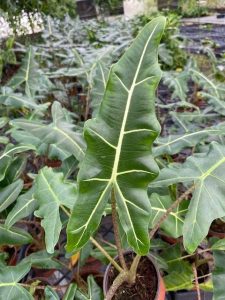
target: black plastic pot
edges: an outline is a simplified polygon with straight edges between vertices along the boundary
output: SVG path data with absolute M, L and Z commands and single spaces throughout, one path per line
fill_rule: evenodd
M 87 19 L 96 18 L 97 15 L 95 5 L 93 0 L 76 0 L 76 9 L 78 14 L 81 20 L 82 19 Z

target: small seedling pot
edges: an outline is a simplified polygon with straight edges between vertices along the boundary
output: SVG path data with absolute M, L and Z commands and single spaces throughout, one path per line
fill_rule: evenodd
M 165 300 L 166 298 L 166 291 L 164 283 L 159 271 L 158 266 L 157 268 L 156 264 L 150 255 L 144 257 L 147 258 L 153 267 L 155 271 L 155 274 L 152 275 L 156 277 L 157 286 L 156 287 L 156 292 L 154 298 L 153 297 L 149 295 L 149 298 L 146 298 L 146 300 Z M 109 278 L 111 270 L 115 268 L 110 264 L 109 264 L 106 269 L 104 276 L 103 287 L 104 295 L 106 296 L 107 293 L 110 288 Z M 124 255 L 125 261 L 127 260 L 127 257 L 133 253 L 132 251 L 126 251 Z M 120 260 L 119 259 L 117 255 L 114 259 L 116 261 Z

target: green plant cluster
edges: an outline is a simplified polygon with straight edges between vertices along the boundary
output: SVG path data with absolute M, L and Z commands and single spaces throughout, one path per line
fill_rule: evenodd
M 92 274 L 84 281 L 82 277 L 86 265 L 95 259 L 106 265 L 118 253 L 113 238 L 106 240 L 99 229 L 99 225 L 110 217 L 113 211 L 111 202 L 116 201 L 122 249 L 132 249 L 143 256 L 150 251 L 162 271 L 167 291 L 191 290 L 195 287 L 196 275 L 193 269 L 198 271 L 200 289 L 213 291 L 215 300 L 221 299 L 225 293 L 223 281 L 225 277 L 224 263 L 225 253 L 225 240 L 209 237 L 218 226 L 224 227 L 225 157 L 224 138 L 225 132 L 224 75 L 220 68 L 224 65 L 224 58 L 215 56 L 212 48 L 203 46 L 203 52 L 209 64 L 209 69 L 203 69 L 196 56 L 185 53 L 183 40 L 179 38 L 179 21 L 175 15 L 169 15 L 160 46 L 159 42 L 164 25 L 164 18 L 160 17 L 148 23 L 151 18 L 139 18 L 135 21 L 125 22 L 119 19 L 101 22 L 92 20 L 84 22 L 67 17 L 63 20 L 48 18 L 48 24 L 38 40 L 28 46 L 19 39 L 6 41 L 6 49 L 16 57 L 18 66 L 8 71 L 12 61 L 7 58 L 3 66 L 0 99 L 0 292 L 1 298 L 16 299 L 85 299 L 100 300 L 103 296 L 98 275 Z M 155 91 L 162 75 L 156 98 Z M 140 34 L 129 47 L 138 31 Z M 178 62 L 177 55 L 184 59 Z M 158 49 L 160 58 L 159 63 L 157 59 Z

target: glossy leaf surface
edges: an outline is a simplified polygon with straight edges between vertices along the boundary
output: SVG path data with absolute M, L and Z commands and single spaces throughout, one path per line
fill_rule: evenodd
M 159 17 L 147 24 L 120 60 L 111 68 L 103 100 L 96 118 L 86 122 L 84 134 L 87 144 L 87 150 L 78 176 L 79 184 L 79 195 L 67 228 L 68 236 L 67 251 L 79 250 L 88 240 L 98 226 L 113 188 L 120 220 L 126 233 L 129 244 L 138 254 L 146 254 L 149 249 L 148 226 L 150 219 L 150 212 L 151 208 L 147 194 L 147 184 L 158 175 L 158 168 L 152 156 L 151 151 L 152 144 L 159 132 L 160 127 L 155 115 L 155 91 L 161 77 L 161 71 L 158 64 L 157 53 L 159 43 L 165 24 L 165 18 Z

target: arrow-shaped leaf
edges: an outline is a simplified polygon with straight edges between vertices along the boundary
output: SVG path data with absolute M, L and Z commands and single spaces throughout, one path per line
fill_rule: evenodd
M 56 151 L 59 155 L 62 160 L 72 155 L 74 155 L 79 161 L 83 159 L 85 149 L 86 147 L 82 135 L 74 130 L 74 125 L 71 123 L 66 121 L 63 113 L 63 109 L 60 103 L 55 101 L 52 106 L 51 112 L 53 121 L 47 125 L 42 122 L 36 121 L 32 121 L 24 119 L 19 119 L 11 121 L 12 125 L 17 128 L 25 131 L 39 139 L 41 145 L 44 143 L 49 145 L 53 148 L 57 148 Z M 60 156 L 60 151 L 62 153 Z
M 187 213 L 183 229 L 184 243 L 185 248 L 190 252 L 194 251 L 207 234 L 212 221 L 218 218 L 225 216 L 225 204 L 224 200 L 225 190 L 224 180 L 225 172 L 225 147 L 215 142 L 213 142 L 210 147 L 208 154 L 199 154 L 188 158 L 184 164 L 171 164 L 169 167 L 162 170 L 156 182 L 152 183 L 152 186 L 167 186 L 174 183 L 181 182 L 189 182 L 193 181 L 196 187 Z
M 126 233 L 129 244 L 140 254 L 147 254 L 149 247 L 148 226 L 150 219 L 150 204 L 147 194 L 147 184 L 157 176 L 158 168 L 152 156 L 151 151 L 152 144 L 159 132 L 159 125 L 155 115 L 154 102 L 156 88 L 161 77 L 161 73 L 157 59 L 157 49 L 165 24 L 165 18 L 159 17 L 147 24 L 120 60 L 111 69 L 103 100 L 96 118 L 87 122 L 84 133 L 88 148 L 78 176 L 79 182 L 79 195 L 67 228 L 68 236 L 67 251 L 79 250 L 88 240 L 98 226 L 112 190 L 114 191 L 121 223 Z
M 54 173 L 52 169 L 46 167 L 41 169 L 35 180 L 35 197 L 38 201 L 39 209 L 35 213 L 36 216 L 42 218 L 41 224 L 44 228 L 45 232 L 45 240 L 46 244 L 47 252 L 52 253 L 54 252 L 54 248 L 59 239 L 59 235 L 61 231 L 62 227 L 60 216 L 60 207 L 66 206 L 71 210 L 76 199 L 76 189 L 74 184 L 64 182 L 63 173 Z
M 31 265 L 28 263 L 21 263 L 16 266 L 9 266 L 1 268 L 0 269 L 0 298 L 2 299 L 13 300 L 18 299 L 29 300 L 33 300 L 33 298 L 29 292 L 23 287 L 19 283 L 20 280 L 30 271 Z

